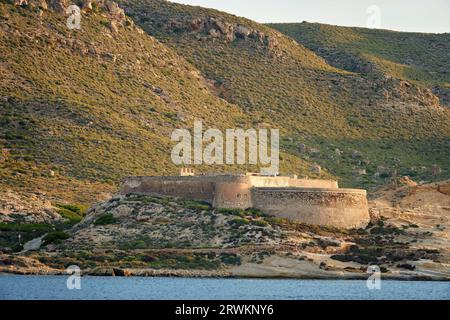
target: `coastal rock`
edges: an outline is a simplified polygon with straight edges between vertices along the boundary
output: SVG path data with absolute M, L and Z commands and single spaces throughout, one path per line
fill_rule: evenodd
M 114 276 L 123 277 L 127 277 L 131 275 L 129 271 L 127 269 L 113 268 L 113 274 Z

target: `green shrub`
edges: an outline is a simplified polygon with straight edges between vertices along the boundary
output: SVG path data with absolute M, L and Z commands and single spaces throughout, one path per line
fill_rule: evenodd
M 348 262 L 353 261 L 353 257 L 350 255 L 343 254 L 339 254 L 337 255 L 333 255 L 330 257 L 331 259 L 343 262 Z
M 246 212 L 244 210 L 240 209 L 222 208 L 221 208 L 217 211 L 220 213 L 226 215 L 230 215 L 244 217 L 246 216 Z
M 47 232 L 52 230 L 53 226 L 49 224 L 32 224 L 26 223 L 28 224 L 12 223 L 10 224 L 0 223 L 0 230 L 3 231 L 12 231 L 31 232 L 38 231 Z
M 60 214 L 63 218 L 67 219 L 73 224 L 80 222 L 82 219 L 82 217 L 76 213 L 72 211 L 65 209 L 61 208 L 56 210 L 58 214 Z
M 45 245 L 52 243 L 59 243 L 64 240 L 68 239 L 70 236 L 66 232 L 62 231 L 55 231 L 48 233 L 43 239 L 44 246 Z
M 117 221 L 117 219 L 111 214 L 106 214 L 98 218 L 94 223 L 94 225 L 100 226 L 103 225 L 115 224 Z
M 228 254 L 224 253 L 226 254 L 221 254 L 220 258 L 222 262 L 222 263 L 230 265 L 240 265 L 241 263 L 241 258 L 235 254 Z
M 404 232 L 404 231 L 394 226 L 388 226 L 386 227 L 375 227 L 370 230 L 370 233 L 373 234 L 387 235 L 392 234 L 403 234 Z
M 270 224 L 282 224 L 286 222 L 286 219 L 275 217 L 266 217 L 265 220 L 266 221 Z
M 81 221 L 87 209 L 87 207 L 82 205 L 62 204 L 56 204 L 57 209 L 57 213 L 61 215 L 63 218 L 68 219 L 71 225 L 75 224 Z
M 211 205 L 209 203 L 201 201 L 188 200 L 184 200 L 182 204 L 185 208 L 190 209 L 202 211 L 211 209 Z
M 248 214 L 246 215 L 250 215 L 254 217 L 265 217 L 269 216 L 261 211 L 261 210 L 253 208 L 249 208 L 244 211 Z
M 250 220 L 249 220 L 245 218 L 236 218 L 228 222 L 230 225 L 237 226 L 246 225 L 250 223 Z
M 64 204 L 56 204 L 56 207 L 70 211 L 82 216 L 84 215 L 87 209 L 87 206 L 82 205 Z
M 256 221 L 252 221 L 252 224 L 257 226 L 264 227 L 268 226 L 270 224 L 266 221 L 262 220 L 254 220 Z

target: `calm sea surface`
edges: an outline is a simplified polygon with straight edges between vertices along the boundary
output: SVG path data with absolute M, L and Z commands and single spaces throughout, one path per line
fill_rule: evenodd
M 262 299 L 275 300 L 280 299 L 297 300 L 305 299 L 309 300 L 324 299 L 400 299 L 404 300 L 417 299 L 450 300 L 450 282 L 398 281 L 382 280 L 381 290 L 368 290 L 365 281 L 331 280 L 284 280 L 238 279 L 165 278 L 117 277 L 81 277 L 81 289 L 69 290 L 66 283 L 68 277 L 60 276 L 34 276 L 0 275 L 0 300 L 11 299 L 43 299 L 47 300 L 58 299 L 139 299 L 160 300 L 164 299 L 187 300 L 203 299 L 208 300 L 241 300 Z

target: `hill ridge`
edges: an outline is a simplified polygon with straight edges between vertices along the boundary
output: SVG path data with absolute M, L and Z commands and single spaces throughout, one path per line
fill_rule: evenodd
M 369 188 L 385 183 L 392 173 L 413 175 L 424 180 L 442 180 L 450 174 L 448 148 L 450 115 L 428 91 L 394 78 L 374 79 L 330 66 L 317 54 L 270 27 L 217 11 L 154 0 L 120 0 L 118 6 L 109 1 L 82 1 L 82 30 L 67 30 L 62 8 L 68 5 L 66 1 L 12 1 L 0 0 L 0 53 L 0 73 L 5 81 L 0 84 L 1 108 L 0 148 L 12 153 L 0 159 L 1 188 L 29 192 L 44 191 L 53 201 L 93 202 L 97 193 L 113 192 L 121 178 L 128 175 L 174 174 L 179 170 L 170 162 L 170 132 L 176 128 L 191 128 L 194 120 L 199 117 L 207 127 L 280 128 L 282 137 L 281 172 L 314 177 L 337 177 L 342 185 Z M 199 172 L 255 170 L 247 167 L 215 167 L 199 166 Z M 196 20 L 201 32 L 191 32 L 190 22 Z M 162 16 L 182 23 L 168 26 Z M 226 41 L 227 30 L 232 30 L 234 41 Z M 217 37 L 218 21 L 226 31 Z M 274 36 L 279 45 L 270 44 Z

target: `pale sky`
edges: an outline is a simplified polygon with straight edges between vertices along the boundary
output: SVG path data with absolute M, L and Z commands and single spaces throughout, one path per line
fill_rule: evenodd
M 175 2 L 217 9 L 263 23 L 272 22 L 317 22 L 345 26 L 374 27 L 400 31 L 441 33 L 450 32 L 450 0 L 170 0 Z M 380 17 L 375 25 L 373 18 L 376 15 Z M 380 9 L 373 9 L 373 5 Z

